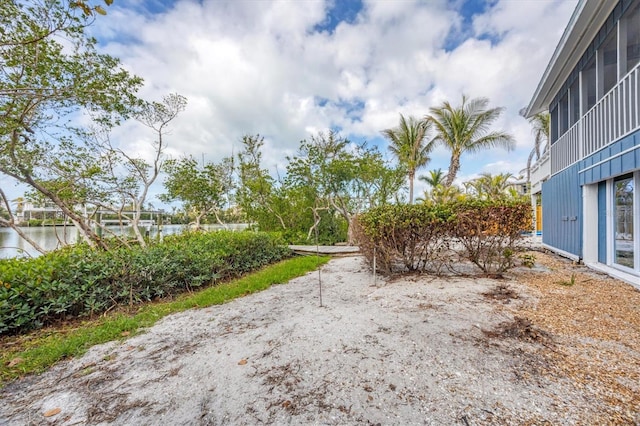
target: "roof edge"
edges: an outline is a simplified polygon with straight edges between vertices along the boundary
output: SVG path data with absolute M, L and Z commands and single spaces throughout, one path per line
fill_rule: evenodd
M 599 30 L 601 26 L 618 3 L 618 1 L 586 0 L 580 0 L 575 9 L 558 43 L 529 104 L 526 108 L 523 117 L 529 118 L 536 114 L 547 110 L 550 99 L 550 93 L 559 90 L 560 86 L 568 76 L 578 62 L 585 49 Z

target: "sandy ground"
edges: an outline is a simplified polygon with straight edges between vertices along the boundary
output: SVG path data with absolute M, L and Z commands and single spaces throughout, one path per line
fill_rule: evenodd
M 361 256 L 335 258 L 321 270 L 323 303 L 320 307 L 318 271 L 224 305 L 169 316 L 145 332 L 127 340 L 93 347 L 84 357 L 60 363 L 46 373 L 22 379 L 0 390 L 0 424 L 18 425 L 35 424 L 201 425 L 216 424 L 373 424 L 463 424 L 588 424 L 602 408 L 592 400 L 588 389 L 579 390 L 567 377 L 542 374 L 549 359 L 540 354 L 550 348 L 543 332 L 527 334 L 528 338 L 505 338 L 505 324 L 514 324 L 514 311 L 537 304 L 536 294 L 514 279 L 446 278 L 410 275 L 390 280 L 373 279 Z

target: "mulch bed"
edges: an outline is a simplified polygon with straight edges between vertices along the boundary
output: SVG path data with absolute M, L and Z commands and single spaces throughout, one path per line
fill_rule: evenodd
M 559 257 L 543 253 L 535 253 L 537 264 L 549 269 L 518 270 L 515 274 L 518 282 L 528 287 L 528 292 L 537 299 L 519 306 L 504 305 L 508 309 L 513 309 L 519 321 L 510 328 L 506 326 L 505 331 L 531 338 L 532 330 L 534 335 L 549 336 L 556 344 L 544 346 L 541 353 L 548 361 L 546 374 L 559 379 L 568 379 L 601 409 L 601 419 L 590 419 L 598 424 L 640 424 L 640 291 L 628 284 Z

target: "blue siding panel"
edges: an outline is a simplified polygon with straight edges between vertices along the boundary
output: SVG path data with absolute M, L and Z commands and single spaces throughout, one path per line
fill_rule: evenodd
M 583 160 L 582 163 L 582 167 L 585 168 L 594 164 L 594 162 L 595 156 L 589 156 L 589 157 Z
M 617 142 L 619 143 L 614 143 L 609 146 L 609 151 L 610 149 L 609 155 L 612 156 L 622 151 L 621 147 L 622 143 L 622 141 Z
M 542 184 L 543 228 L 543 243 L 582 258 L 582 193 L 578 178 L 579 163 L 576 164 L 553 176 L 547 181 Z
M 621 156 L 621 168 L 626 171 L 635 169 L 636 167 L 635 156 L 633 152 L 627 152 Z
M 611 176 L 616 176 L 622 174 L 622 164 L 621 157 L 618 156 L 610 160 L 610 164 L 611 166 L 610 170 Z
M 578 163 L 580 168 L 580 177 L 579 181 L 581 185 L 594 183 L 627 173 L 640 168 L 640 131 L 637 131 L 584 159 Z M 635 149 L 611 159 L 612 156 L 633 148 Z M 591 166 L 603 160 L 602 164 L 591 167 Z
M 601 165 L 598 166 L 596 166 L 591 170 L 593 171 L 592 175 L 592 179 L 590 181 L 586 181 L 585 184 L 590 183 L 596 182 L 602 179 L 599 178 L 602 176 L 601 169 Z
M 606 182 L 600 182 L 598 185 L 598 262 L 605 264 L 607 260 L 606 257 Z

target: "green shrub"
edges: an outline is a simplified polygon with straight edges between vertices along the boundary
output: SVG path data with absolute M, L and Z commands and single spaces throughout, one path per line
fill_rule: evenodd
M 487 275 L 499 275 L 514 266 L 515 254 L 519 250 L 523 231 L 528 230 L 531 219 L 531 208 L 528 201 L 506 200 L 482 200 L 469 198 L 440 204 L 388 205 L 372 209 L 356 218 L 354 225 L 354 237 L 368 261 L 373 264 L 374 252 L 377 266 L 384 274 L 402 270 L 415 270 L 424 272 L 439 273 L 445 270 L 460 273 L 460 263 L 471 262 Z
M 96 251 L 85 245 L 78 245 L 55 251 L 33 259 L 14 259 L 0 260 L 0 334 L 7 334 L 40 327 L 65 318 L 87 316 L 106 311 L 118 305 L 139 303 L 173 295 L 217 282 L 237 277 L 288 256 L 291 252 L 277 237 L 264 233 L 219 231 L 211 233 L 191 233 L 167 237 L 161 242 L 148 247 L 114 248 L 109 251 Z
M 373 209 L 358 217 L 353 225 L 354 236 L 366 258 L 372 259 L 374 248 L 378 266 L 384 273 L 391 273 L 400 265 L 409 270 L 439 272 L 443 265 L 444 254 L 448 249 L 448 241 L 445 237 L 449 234 L 451 227 L 452 213 L 449 205 L 433 205 L 419 204 L 417 205 L 386 205 Z

